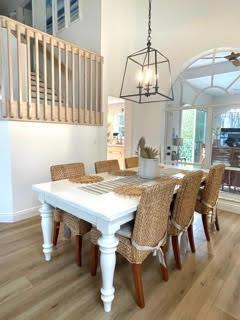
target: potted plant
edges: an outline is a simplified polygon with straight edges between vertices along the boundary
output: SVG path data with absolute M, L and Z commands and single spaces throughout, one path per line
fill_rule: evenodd
M 141 137 L 138 144 L 139 167 L 139 176 L 142 178 L 148 179 L 152 179 L 156 178 L 159 174 L 159 161 L 158 156 L 160 151 L 156 149 L 148 146 L 146 146 L 145 139 L 144 137 Z

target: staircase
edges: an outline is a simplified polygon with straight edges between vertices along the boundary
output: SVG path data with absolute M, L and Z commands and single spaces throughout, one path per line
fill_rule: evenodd
M 6 17 L 0 16 L 0 92 L 2 98 L 0 101 L 0 120 L 32 121 L 62 123 L 99 126 L 103 124 L 102 101 L 102 70 L 103 58 L 99 55 L 80 48 L 74 44 L 65 41 L 59 38 L 50 35 Z
M 37 95 L 37 77 L 36 72 L 31 72 L 31 95 L 32 101 L 36 103 Z M 41 75 L 39 75 L 39 95 L 40 103 L 44 104 L 43 103 L 45 99 L 44 86 L 44 82 Z M 47 89 L 47 100 L 50 105 L 52 101 L 52 88 L 48 86 Z M 59 103 L 59 97 L 55 89 L 54 98 L 55 103 Z M 62 96 L 62 103 L 64 103 L 63 98 Z

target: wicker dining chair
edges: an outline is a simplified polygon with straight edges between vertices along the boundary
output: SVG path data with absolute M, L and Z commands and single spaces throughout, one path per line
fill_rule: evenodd
M 118 160 L 104 160 L 106 161 L 101 161 L 95 162 L 95 170 L 97 174 L 101 173 L 117 171 L 121 169 L 120 168 Z
M 136 298 L 138 306 L 142 308 L 145 306 L 142 280 L 141 265 L 143 262 L 152 252 L 159 257 L 159 260 L 161 264 L 162 276 L 164 281 L 168 281 L 168 272 L 165 254 L 166 252 L 167 227 L 169 210 L 173 195 L 174 189 L 177 183 L 176 179 L 171 179 L 166 182 L 149 187 L 143 193 L 137 210 L 134 224 L 126 224 L 118 231 L 117 236 L 119 240 L 117 251 L 119 253 L 131 264 L 136 292 Z M 99 231 L 94 228 L 91 231 L 91 240 L 93 244 L 92 253 L 92 258 L 91 275 L 96 275 L 98 260 L 98 240 L 101 235 Z
M 127 169 L 134 168 L 138 167 L 138 157 L 128 157 L 130 158 L 125 158 L 125 168 Z
M 193 223 L 194 213 L 196 202 L 197 197 L 201 184 L 203 173 L 201 170 L 196 172 L 190 173 L 185 175 L 181 182 L 180 188 L 179 188 L 169 220 L 168 231 L 168 235 L 171 237 L 172 241 L 173 250 L 176 263 L 178 269 L 182 268 L 180 252 L 179 243 L 179 236 L 181 236 L 181 249 L 186 251 L 189 238 L 190 247 L 193 253 L 195 252 L 195 248 L 193 232 Z
M 60 225 L 62 221 L 71 231 L 72 235 L 76 237 L 76 261 L 79 266 L 83 265 L 82 264 L 81 252 L 82 250 L 82 236 L 89 232 L 91 228 L 91 224 L 80 219 L 62 210 L 55 208 L 54 211 L 54 220 L 53 241 L 53 245 L 56 247 L 59 233 Z M 83 163 L 75 163 L 73 164 L 68 164 L 51 166 L 50 170 L 52 179 L 54 181 L 73 178 L 78 177 L 85 175 L 85 169 Z
M 210 238 L 208 222 L 208 217 L 210 217 L 212 226 L 216 228 L 218 232 L 220 229 L 219 222 L 217 210 L 217 203 L 225 169 L 225 165 L 219 164 L 211 167 L 207 176 L 204 188 L 200 190 L 199 196 L 196 203 L 195 211 L 202 215 L 202 220 L 205 234 L 207 241 L 210 241 Z

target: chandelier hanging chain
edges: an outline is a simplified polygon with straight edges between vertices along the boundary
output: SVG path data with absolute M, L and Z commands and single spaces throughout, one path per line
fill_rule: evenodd
M 152 4 L 152 0 L 149 0 L 149 8 L 148 23 L 148 31 L 147 46 L 150 47 L 151 47 L 151 43 L 152 37 L 151 35 L 152 31 L 151 24 L 151 20 Z

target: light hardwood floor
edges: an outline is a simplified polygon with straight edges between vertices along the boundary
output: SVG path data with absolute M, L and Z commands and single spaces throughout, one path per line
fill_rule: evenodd
M 240 319 L 240 215 L 220 212 L 221 231 L 212 235 L 212 240 L 209 245 L 204 238 L 200 217 L 196 215 L 194 230 L 197 251 L 195 255 L 189 252 L 183 260 L 183 271 L 176 270 L 171 249 L 168 258 L 170 273 L 170 280 L 166 283 L 162 281 L 158 262 L 151 255 L 143 265 L 143 277 L 146 305 L 144 310 L 139 309 L 135 303 L 135 297 L 130 265 L 122 258 L 118 256 L 115 277 L 116 296 L 111 314 L 105 314 L 102 307 L 99 292 L 101 281 L 99 271 L 97 277 L 91 277 L 89 270 L 89 243 L 87 238 L 84 243 L 83 268 L 79 268 L 75 263 L 73 242 L 63 239 L 62 230 L 59 239 L 59 243 L 53 254 L 53 259 L 49 264 L 43 260 L 41 249 L 41 238 L 40 219 L 37 217 L 14 224 L 0 225 L 0 320 L 7 320 L 13 319 L 20 320 L 60 320 L 64 319 L 73 320 L 77 319 L 86 320 L 96 319 L 101 320 L 119 319 L 144 320 L 164 319 L 175 320 L 232 320 Z

